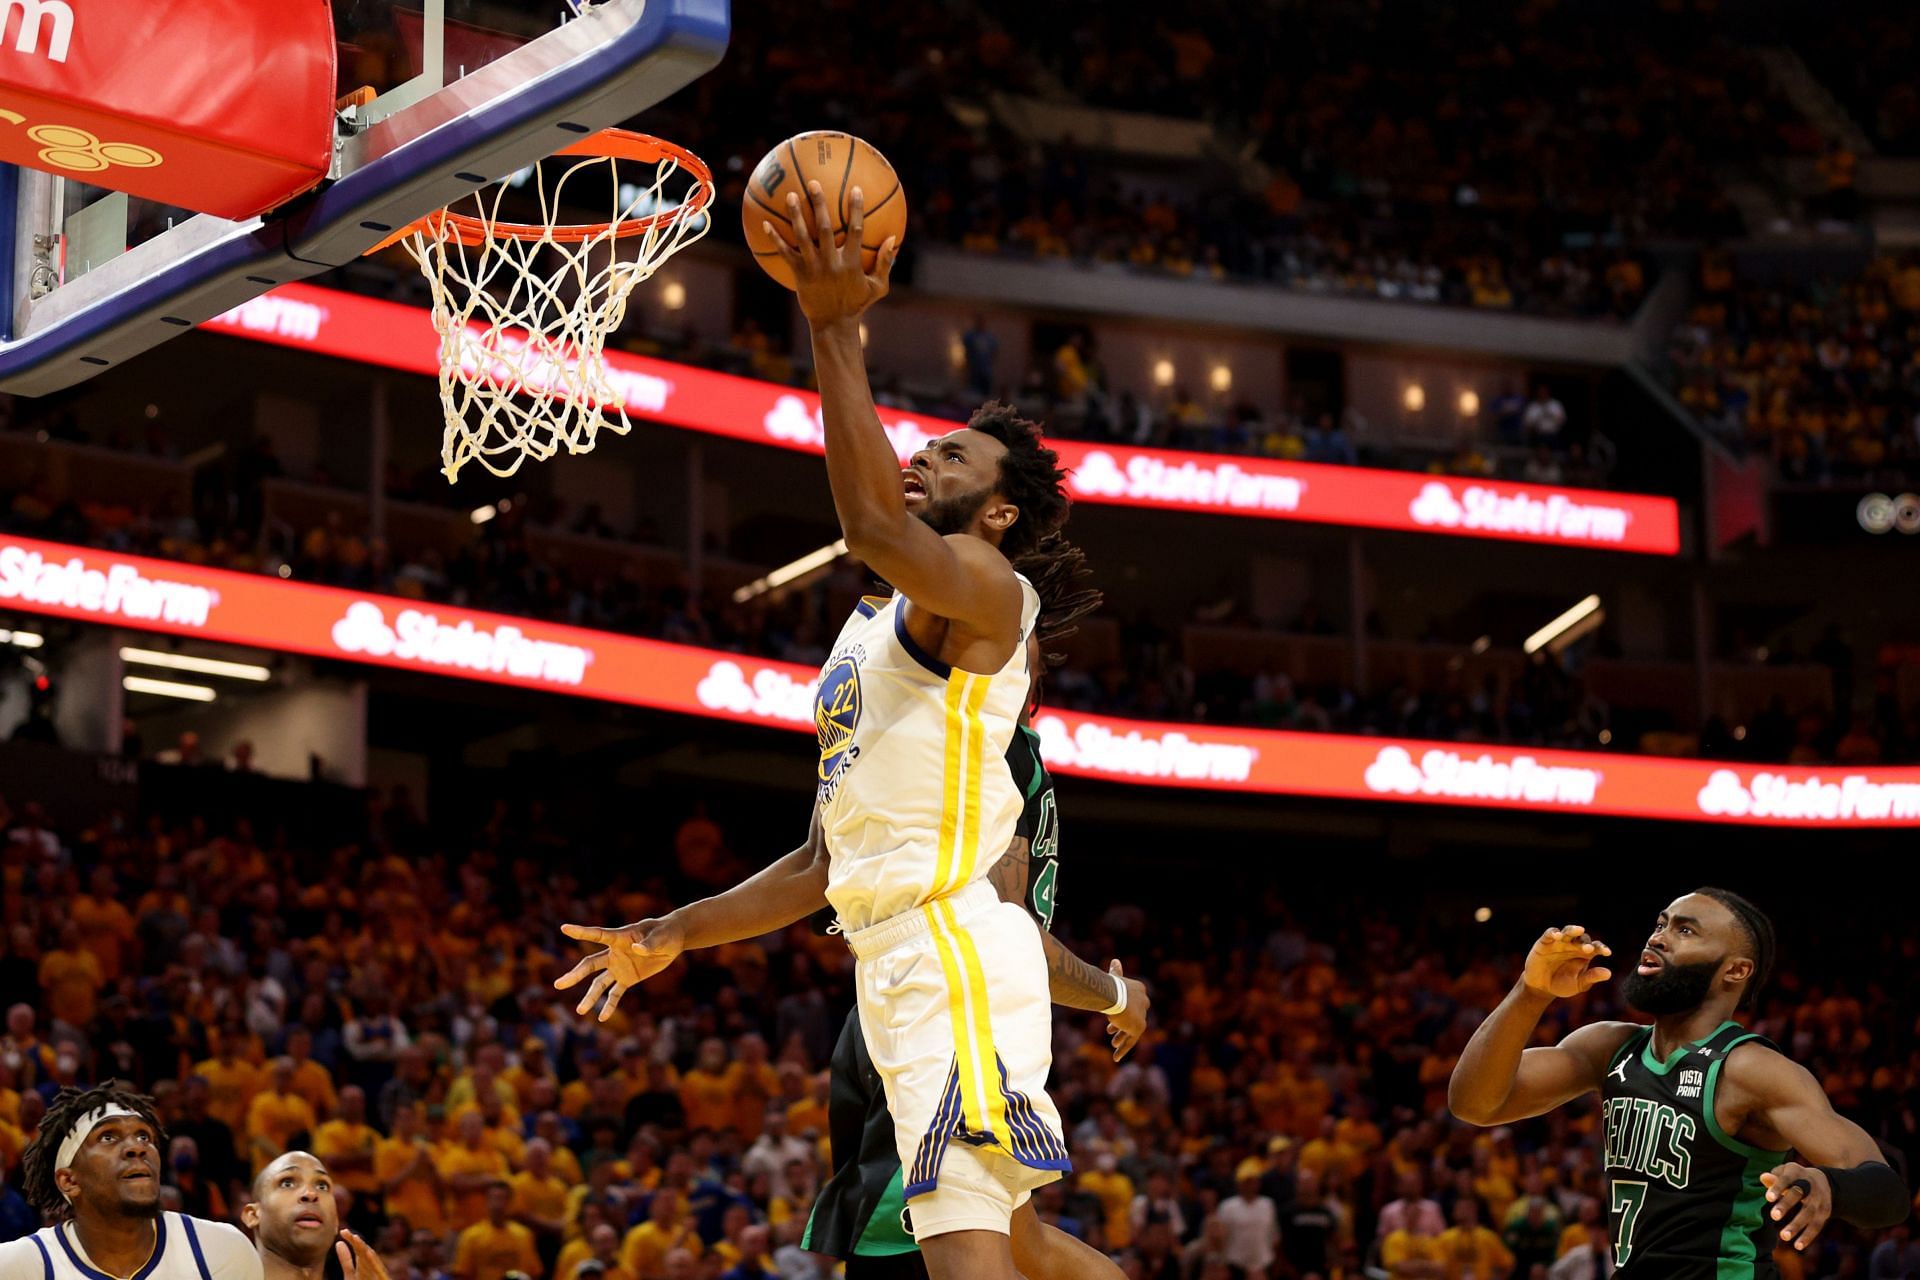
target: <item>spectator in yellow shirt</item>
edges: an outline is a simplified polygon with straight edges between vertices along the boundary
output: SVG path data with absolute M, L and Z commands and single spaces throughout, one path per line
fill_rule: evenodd
M 549 1100 L 540 1105 L 535 1105 L 535 1085 L 541 1082 L 549 1082 L 557 1092 L 559 1083 L 547 1054 L 545 1044 L 536 1037 L 529 1036 L 522 1043 L 518 1063 L 510 1066 L 501 1075 L 501 1080 L 513 1090 L 517 1109 L 526 1113 L 533 1113 L 553 1107 L 555 1101 Z
M 1449 1273 L 1443 1260 L 1439 1238 L 1430 1233 L 1430 1224 L 1416 1219 L 1411 1226 L 1390 1232 L 1382 1243 L 1380 1259 L 1392 1280 L 1443 1280 Z
M 687 1130 L 709 1129 L 717 1132 L 732 1124 L 736 1079 L 728 1069 L 728 1052 L 726 1044 L 718 1038 L 709 1038 L 701 1044 L 696 1066 L 681 1081 L 680 1094 Z
M 234 1037 L 221 1035 L 215 1057 L 197 1064 L 192 1073 L 206 1080 L 208 1088 L 207 1113 L 233 1130 L 238 1140 L 245 1132 L 248 1109 L 261 1084 L 259 1073 L 255 1067 L 238 1056 L 239 1044 Z
M 245 1129 L 253 1170 L 256 1174 L 291 1146 L 296 1134 L 312 1134 L 316 1126 L 316 1119 L 307 1101 L 291 1091 L 293 1064 L 290 1058 L 280 1057 L 270 1064 L 269 1086 L 253 1098 L 248 1109 Z
M 83 1030 L 92 1023 L 97 1012 L 98 994 L 107 979 L 97 957 L 83 945 L 79 926 L 70 918 L 60 930 L 60 947 L 43 955 L 38 970 L 38 981 L 45 994 L 45 1004 L 53 1020 Z
M 70 919 L 76 924 L 82 944 L 98 961 L 104 982 L 111 983 L 117 980 L 123 971 L 126 953 L 132 948 L 135 938 L 135 919 L 122 902 L 111 870 L 102 865 L 94 870 L 89 881 L 89 892 L 75 896 L 67 908 Z
M 560 1262 L 556 1267 L 556 1280 L 581 1280 L 580 1263 L 591 1262 L 599 1266 L 601 1280 L 640 1280 L 619 1262 L 620 1236 L 613 1226 L 603 1223 L 595 1228 L 583 1245 L 583 1251 L 570 1259 L 566 1251 L 562 1253 Z M 592 1273 L 590 1268 L 586 1274 L 590 1277 Z
M 535 1126 L 535 1136 L 545 1140 L 550 1146 L 553 1172 L 571 1188 L 580 1185 L 585 1179 L 578 1158 L 568 1145 L 564 1125 L 558 1112 L 548 1109 L 539 1113 Z
M 570 1120 L 577 1120 L 587 1111 L 593 1100 L 594 1087 L 604 1074 L 604 1065 L 597 1050 L 588 1047 L 580 1050 L 575 1057 L 577 1078 L 565 1084 L 562 1089 L 559 1109 L 562 1116 Z
M 1454 1225 L 1439 1236 L 1439 1249 L 1447 1280 L 1509 1280 L 1516 1260 L 1497 1233 L 1479 1223 L 1479 1204 L 1471 1197 L 1461 1197 L 1454 1206 Z
M 375 1156 L 380 1134 L 366 1123 L 365 1093 L 357 1086 L 349 1085 L 339 1093 L 333 1116 L 313 1131 L 313 1150 L 339 1182 L 359 1196 L 374 1195 L 379 1189 L 379 1181 L 375 1173 Z M 294 1059 L 296 1094 L 298 1066 Z
M 487 1187 L 496 1182 L 503 1183 L 511 1171 L 504 1156 L 486 1141 L 484 1121 L 478 1111 L 467 1111 L 457 1123 L 456 1139 L 439 1150 L 435 1161 L 450 1197 L 451 1225 L 457 1232 L 477 1223 L 485 1215 Z
M 376 1145 L 374 1170 L 385 1197 L 385 1212 L 391 1217 L 404 1217 L 411 1225 L 442 1235 L 450 1225 L 443 1201 L 441 1181 L 432 1146 L 422 1128 L 418 1103 L 404 1102 L 395 1107 L 392 1134 Z
M 512 1193 L 511 1212 L 516 1219 L 526 1223 L 533 1229 L 545 1252 L 558 1247 L 564 1233 L 569 1187 L 552 1169 L 552 1147 L 544 1139 L 536 1138 L 526 1145 L 524 1169 L 508 1178 Z
M 739 1058 L 730 1069 L 734 1093 L 731 1126 L 745 1140 L 749 1142 L 760 1135 L 769 1102 L 781 1095 L 778 1073 L 768 1060 L 768 1050 L 764 1039 L 757 1034 L 749 1034 L 738 1040 Z
M 339 1100 L 330 1071 L 312 1058 L 312 1032 L 304 1025 L 296 1024 L 287 1032 L 286 1055 L 295 1063 L 291 1084 L 292 1091 L 304 1098 L 317 1116 L 332 1116 L 339 1110 Z M 329 1171 L 338 1174 L 340 1169 L 329 1164 Z
M 1078 1175 L 1078 1189 L 1093 1196 L 1102 1206 L 1106 1249 L 1110 1251 L 1123 1249 L 1131 1243 L 1132 1236 L 1130 1212 L 1135 1190 L 1132 1180 L 1117 1168 L 1117 1160 L 1112 1152 L 1102 1152 L 1095 1159 L 1093 1169 Z
M 623 1240 L 620 1255 L 620 1264 L 639 1280 L 657 1280 L 664 1274 L 667 1255 L 674 1250 L 685 1250 L 697 1258 L 703 1248 L 701 1240 L 684 1217 L 679 1195 L 675 1190 L 664 1189 L 655 1193 L 650 1201 L 648 1220 L 631 1229 Z
M 591 1200 L 582 1205 L 578 1223 L 569 1223 L 569 1237 L 558 1253 L 554 1271 L 555 1277 L 570 1277 L 579 1263 L 597 1255 L 596 1241 L 603 1230 L 609 1234 L 613 1259 L 617 1261 L 619 1246 L 619 1233 L 609 1220 L 612 1211 L 607 1201 Z
M 828 1102 L 830 1094 L 830 1078 L 827 1072 L 821 1071 L 809 1082 L 807 1095 L 791 1102 L 788 1108 L 788 1132 L 805 1137 L 810 1131 L 823 1135 L 828 1131 Z
M 507 1218 L 513 1192 L 505 1181 L 493 1181 L 484 1190 L 485 1217 L 462 1231 L 458 1236 L 451 1273 L 460 1280 L 502 1280 L 510 1272 L 519 1271 L 536 1280 L 545 1275 L 532 1230 Z
M 1574 1220 L 1562 1228 L 1556 1248 L 1556 1258 L 1563 1257 L 1575 1250 L 1589 1245 L 1600 1238 L 1601 1218 L 1599 1201 L 1588 1195 L 1580 1201 Z

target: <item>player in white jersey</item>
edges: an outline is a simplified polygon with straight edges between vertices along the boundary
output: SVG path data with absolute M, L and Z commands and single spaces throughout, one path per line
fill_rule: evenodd
M 961 429 L 916 452 L 905 474 L 876 414 L 864 362 L 860 315 L 886 294 L 897 244 L 882 245 L 873 275 L 862 270 L 863 198 L 850 191 L 844 244 L 836 243 L 824 189 L 810 182 L 811 219 L 796 194 L 788 210 L 796 250 L 776 235 L 812 333 L 831 491 L 849 551 L 894 588 L 893 598 L 847 625 L 823 670 L 816 719 L 840 731 L 822 737 L 820 814 L 830 861 L 828 893 L 856 957 L 856 994 L 867 1044 L 894 1116 L 914 1232 L 933 1280 L 1015 1277 L 1007 1224 L 1032 1191 L 1070 1168 L 1059 1117 L 1044 1089 L 1051 1058 L 1049 997 L 1039 930 L 1025 910 L 1001 900 L 986 875 L 1013 836 L 1022 800 L 1001 760 L 1017 726 L 1031 678 L 1027 642 L 1039 607 L 1035 592 L 1011 565 L 1067 518 L 1065 475 L 1033 424 L 1002 405 L 986 405 Z
M 344 1280 L 391 1280 L 383 1262 L 359 1235 L 340 1227 L 333 1180 L 321 1159 L 306 1151 L 289 1151 L 270 1162 L 253 1181 L 251 1201 L 242 1208 L 242 1222 L 255 1233 L 264 1280 L 326 1280 L 329 1255 L 337 1259 Z
M 831 490 L 849 550 L 894 588 L 894 596 L 861 610 L 842 633 L 822 673 L 815 709 L 822 753 L 815 830 L 828 855 L 827 893 L 854 952 L 861 1024 L 895 1122 L 915 1236 L 933 1280 L 1015 1280 L 1008 1225 L 1032 1192 L 1070 1168 L 1058 1114 L 1044 1091 L 1050 1062 L 1049 982 L 1040 931 L 1022 906 L 1002 902 L 988 875 L 1013 837 L 1022 801 L 1003 762 L 1031 681 L 1027 641 L 1037 613 L 1036 594 L 1011 564 L 1065 522 L 1065 474 L 1033 425 L 1002 405 L 987 405 L 961 430 L 918 450 L 904 474 L 875 412 L 864 364 L 859 316 L 886 293 L 897 245 L 883 245 L 874 276 L 861 269 L 862 193 L 852 191 L 844 249 L 833 242 L 824 192 L 812 183 L 812 227 L 796 195 L 789 210 L 799 250 L 783 249 L 812 329 Z M 582 1012 L 612 985 L 642 980 L 670 961 L 625 932 L 567 926 L 568 935 L 626 951 L 619 965 L 594 956 L 560 981 L 563 987 L 596 970 Z M 809 874 L 769 868 L 766 882 Z M 1126 1006 L 1126 987 L 1116 978 L 1115 1013 Z
M 165 1136 L 150 1098 L 111 1084 L 88 1090 L 64 1089 L 47 1111 L 37 1135 L 23 1153 L 23 1191 L 50 1226 L 20 1240 L 0 1244 L 0 1276 L 7 1280 L 262 1280 L 262 1267 L 251 1243 L 236 1227 L 161 1211 L 160 1154 Z

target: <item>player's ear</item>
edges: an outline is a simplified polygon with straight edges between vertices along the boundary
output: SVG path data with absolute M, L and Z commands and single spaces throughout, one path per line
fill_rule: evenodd
M 983 517 L 988 527 L 1003 535 L 1017 522 L 1020 512 L 1018 506 L 1003 501 L 989 505 L 983 513 Z
M 1721 974 L 1722 980 L 1731 985 L 1744 989 L 1753 977 L 1755 966 L 1751 959 L 1743 957 L 1735 957 L 1727 963 Z
M 249 1201 L 241 1210 L 241 1221 L 249 1232 L 257 1233 L 260 1223 L 261 1216 L 259 1206 L 256 1202 Z
M 53 1177 L 55 1188 L 63 1198 L 71 1202 L 79 1188 L 78 1178 L 71 1168 L 64 1168 L 55 1171 Z

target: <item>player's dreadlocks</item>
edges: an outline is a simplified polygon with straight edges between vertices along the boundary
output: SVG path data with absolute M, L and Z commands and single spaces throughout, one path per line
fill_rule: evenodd
M 34 1139 L 24 1150 L 22 1164 L 22 1192 L 48 1223 L 61 1223 L 72 1216 L 72 1206 L 56 1186 L 54 1164 L 61 1144 L 78 1120 L 108 1104 L 132 1111 L 153 1128 L 156 1149 L 166 1150 L 166 1136 L 151 1098 L 111 1080 L 85 1091 L 72 1087 L 63 1088 L 47 1109 Z
M 1015 569 L 1030 580 L 1040 599 L 1040 611 L 1036 627 L 1042 647 L 1042 658 L 1048 666 L 1059 666 L 1065 659 L 1065 653 L 1051 651 L 1051 646 L 1059 644 L 1077 632 L 1079 621 L 1097 609 L 1104 598 L 1099 589 L 1084 583 L 1092 575 L 1083 552 L 1056 530 L 1044 536 L 1033 551 L 1013 562 Z
M 1058 455 L 1044 444 L 1039 424 L 1023 417 L 1010 404 L 989 401 L 974 412 L 967 427 L 1000 441 L 1007 449 L 1000 461 L 999 492 L 1021 512 L 1004 537 L 1000 548 L 1011 562 L 1033 554 L 1044 537 L 1057 531 L 1065 522 L 1071 503 L 1065 488 L 1066 472 L 1060 467 Z
M 1744 990 L 1738 1007 L 1743 1010 L 1754 1007 L 1760 992 L 1771 975 L 1775 960 L 1776 940 L 1774 925 L 1767 914 L 1746 898 L 1729 890 L 1715 887 L 1702 887 L 1695 892 L 1717 901 L 1731 912 L 1749 937 L 1754 971 Z

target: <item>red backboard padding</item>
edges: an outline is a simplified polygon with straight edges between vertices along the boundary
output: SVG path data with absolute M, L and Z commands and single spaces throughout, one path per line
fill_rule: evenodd
M 8 0 L 0 9 L 0 160 L 201 212 L 237 220 L 269 210 L 320 182 L 327 173 L 332 152 L 335 55 L 330 0 Z

